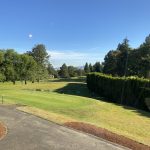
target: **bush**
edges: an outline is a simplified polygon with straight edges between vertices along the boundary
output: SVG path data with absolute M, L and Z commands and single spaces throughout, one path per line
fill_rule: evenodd
M 150 85 L 150 80 L 141 78 L 133 77 L 126 77 L 128 78 L 122 77 L 112 77 L 111 75 L 107 75 L 100 73 L 89 73 L 87 76 L 87 85 L 90 90 L 94 92 L 99 94 L 101 96 L 105 97 L 110 100 L 109 101 L 120 104 L 126 105 L 137 108 L 145 110 L 148 110 L 148 107 L 146 106 L 145 99 L 148 97 L 150 97 L 150 89 L 149 91 Z

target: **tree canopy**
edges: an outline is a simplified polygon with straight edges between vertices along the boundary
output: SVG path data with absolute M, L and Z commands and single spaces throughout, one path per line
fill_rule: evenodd
M 104 67 L 103 68 L 103 72 L 107 74 L 111 74 L 115 76 L 130 76 L 135 75 L 141 77 L 149 78 L 150 76 L 150 35 L 146 37 L 144 42 L 137 48 L 134 49 L 130 47 L 128 39 L 124 39 L 122 43 L 120 44 L 118 44 L 118 46 L 116 50 L 112 50 L 107 53 L 104 59 L 104 64 L 103 62 Z

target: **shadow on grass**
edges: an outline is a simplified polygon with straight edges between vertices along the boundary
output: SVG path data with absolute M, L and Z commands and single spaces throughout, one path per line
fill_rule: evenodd
M 127 109 L 140 115 L 143 116 L 150 118 L 150 112 L 147 112 L 142 110 L 127 106 L 111 102 L 109 99 L 102 97 L 96 94 L 89 91 L 86 84 L 84 83 L 69 83 L 64 87 L 56 90 L 54 91 L 62 94 L 64 94 L 73 95 L 86 97 L 95 99 L 96 100 L 105 101 L 103 102 L 111 103 L 117 106 L 119 106 L 125 109 Z
M 88 86 L 84 83 L 69 83 L 64 87 L 56 90 L 54 91 L 59 93 L 73 95 L 87 97 L 91 97 L 91 94 L 87 87 Z
M 109 103 L 113 104 L 117 106 L 119 106 L 123 108 L 132 111 L 130 112 L 134 112 L 138 114 L 139 115 L 150 118 L 150 110 L 147 109 L 147 111 L 145 110 L 143 110 L 129 106 L 116 103 L 111 101 L 111 100 L 104 97 L 97 96 L 96 98 L 95 96 L 95 99 L 103 101 Z
M 77 78 L 60 78 L 52 80 L 49 80 L 49 82 L 81 82 L 85 83 L 86 81 L 86 77 L 79 77 Z
M 125 109 L 127 109 L 133 112 L 137 113 L 142 116 L 150 118 L 150 111 L 147 110 L 147 111 L 142 110 L 131 107 L 127 106 L 120 105 Z

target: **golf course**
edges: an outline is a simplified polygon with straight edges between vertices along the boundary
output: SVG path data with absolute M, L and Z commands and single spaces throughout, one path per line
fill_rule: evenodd
M 129 138 L 144 144 L 150 146 L 150 121 L 149 116 L 150 118 L 150 113 L 140 110 L 129 107 L 122 106 L 104 101 L 104 99 L 92 94 L 88 89 L 86 83 L 86 77 L 77 77 L 79 78 L 63 79 L 51 79 L 47 81 L 43 81 L 32 83 L 28 81 L 26 85 L 18 81 L 13 86 L 12 82 L 0 83 L 0 99 L 1 105 L 16 104 L 18 105 L 18 109 L 41 117 L 59 124 L 63 124 L 67 122 L 81 122 L 90 124 L 94 125 L 98 127 L 104 128 L 112 132 Z

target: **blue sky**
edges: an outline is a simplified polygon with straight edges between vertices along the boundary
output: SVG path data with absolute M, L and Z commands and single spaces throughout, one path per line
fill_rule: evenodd
M 102 61 L 105 55 L 108 51 L 117 47 L 118 43 L 122 41 L 126 36 L 130 41 L 130 45 L 133 47 L 138 47 L 144 40 L 147 35 L 150 34 L 150 13 L 149 8 L 150 4 L 150 0 L 12 0 L 0 0 L 0 48 L 13 48 L 17 51 L 21 53 L 31 49 L 36 44 L 42 43 L 45 44 L 48 51 L 51 56 L 51 63 L 56 67 L 62 65 L 65 61 L 68 65 L 81 66 L 87 62 L 95 63 L 97 61 Z M 32 38 L 29 38 L 29 34 L 33 34 Z

